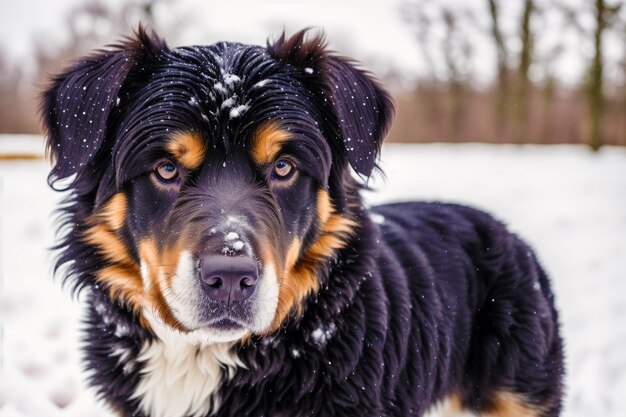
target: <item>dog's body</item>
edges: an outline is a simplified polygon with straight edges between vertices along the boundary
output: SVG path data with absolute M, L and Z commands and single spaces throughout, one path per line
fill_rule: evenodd
M 55 165 L 52 181 L 76 175 L 69 187 L 74 192 L 66 207 L 69 229 L 58 265 L 68 263 L 77 288 L 88 288 L 86 359 L 94 387 L 123 416 L 420 416 L 442 400 L 449 399 L 461 410 L 504 416 L 558 416 L 560 409 L 563 353 L 554 304 L 546 277 L 529 248 L 487 214 L 458 205 L 407 203 L 364 209 L 359 193 L 361 186 L 350 174 L 350 167 L 365 178 L 370 175 L 391 114 L 391 103 L 382 89 L 368 76 L 342 59 L 325 52 L 320 40 L 304 41 L 304 31 L 264 48 L 230 44 L 169 50 L 161 41 L 140 31 L 136 40 L 82 62 L 58 79 L 44 97 L 44 117 Z

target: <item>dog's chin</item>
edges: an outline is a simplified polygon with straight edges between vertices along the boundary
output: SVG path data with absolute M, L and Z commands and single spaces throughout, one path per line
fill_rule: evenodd
M 214 325 L 198 328 L 186 334 L 186 336 L 201 343 L 206 344 L 216 343 L 235 342 L 240 340 L 250 333 L 250 330 L 240 326 L 228 326 L 221 324 L 219 328 Z
M 189 333 L 195 337 L 199 337 L 200 339 L 209 343 L 220 342 L 234 342 L 239 340 L 251 332 L 248 325 L 229 317 L 223 317 L 192 329 Z

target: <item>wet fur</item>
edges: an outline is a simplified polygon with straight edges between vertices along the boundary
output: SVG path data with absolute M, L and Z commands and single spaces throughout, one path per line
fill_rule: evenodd
M 205 374 L 216 380 L 194 411 L 178 403 L 169 413 L 228 416 L 419 416 L 445 398 L 454 397 L 459 408 L 490 415 L 559 416 L 562 393 L 563 355 L 553 297 L 547 277 L 529 247 L 489 215 L 467 207 L 435 203 L 406 203 L 364 208 L 359 192 L 364 185 L 350 174 L 352 169 L 364 180 L 371 175 L 393 111 L 389 97 L 370 75 L 326 50 L 321 38 L 305 39 L 305 31 L 271 42 L 266 48 L 224 43 L 211 46 L 170 49 L 161 39 L 140 29 L 134 37 L 115 47 L 83 59 L 54 80 L 41 101 L 51 160 L 50 185 L 71 191 L 61 208 L 64 218 L 57 267 L 65 270 L 65 281 L 87 298 L 84 347 L 86 368 L 91 371 L 90 382 L 120 415 L 146 416 L 142 401 L 161 379 L 145 377 L 148 365 L 162 373 L 173 372 L 162 359 L 171 333 L 189 331 L 176 318 L 157 285 L 144 275 L 143 252 L 178 259 L 183 244 L 208 236 L 224 198 L 246 198 L 248 214 L 264 232 L 253 242 L 284 276 L 274 321 L 268 330 L 249 334 L 231 346 L 194 344 L 181 346 L 181 353 L 218 351 Z M 189 188 L 179 200 L 171 190 L 156 187 L 143 171 L 156 160 L 171 153 L 187 168 Z M 264 189 L 262 171 L 278 151 L 297 154 L 301 169 L 294 181 L 299 186 Z M 222 110 L 224 102 L 215 98 L 220 69 L 226 67 L 241 78 L 240 114 Z M 233 159 L 218 172 L 226 155 Z M 145 315 L 154 313 L 161 319 L 154 322 Z M 168 390 L 153 391 L 167 397 Z

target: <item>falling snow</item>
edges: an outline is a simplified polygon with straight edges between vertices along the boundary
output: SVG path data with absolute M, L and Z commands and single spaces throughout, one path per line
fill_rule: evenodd
M 379 224 L 384 224 L 386 219 L 385 218 L 385 217 L 379 214 L 375 213 L 371 213 L 370 216 L 370 217 L 374 223 Z
M 290 353 L 292 357 L 297 359 L 298 358 L 301 356 L 301 352 L 300 350 L 296 348 L 292 348 L 291 350 L 290 348 Z

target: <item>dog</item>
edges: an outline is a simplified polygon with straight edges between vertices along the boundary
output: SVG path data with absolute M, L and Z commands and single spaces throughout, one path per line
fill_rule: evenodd
M 354 62 L 328 50 L 323 37 L 304 30 L 287 37 L 284 33 L 265 47 L 222 42 L 213 45 L 171 48 L 156 34 L 142 28 L 115 46 L 85 57 L 53 80 L 42 96 L 41 110 L 52 167 L 48 183 L 69 194 L 60 208 L 63 216 L 56 269 L 63 271 L 64 281 L 85 299 L 84 360 L 90 383 L 119 416 L 183 417 L 226 416 L 421 416 L 444 401 L 457 411 L 494 416 L 558 416 L 562 405 L 563 345 L 549 280 L 529 247 L 488 214 L 460 205 L 418 202 L 400 203 L 367 208 L 359 196 L 376 167 L 380 149 L 394 112 L 390 96 L 373 77 Z

